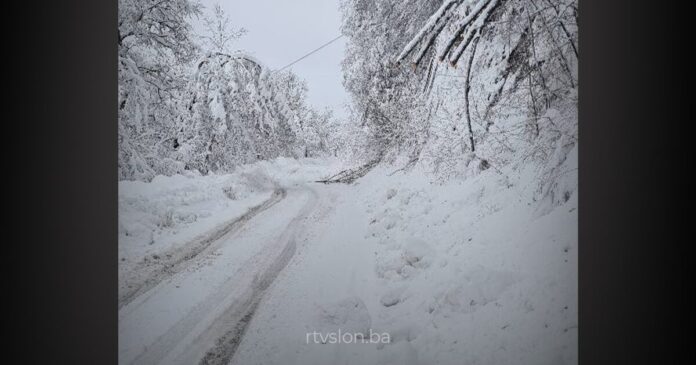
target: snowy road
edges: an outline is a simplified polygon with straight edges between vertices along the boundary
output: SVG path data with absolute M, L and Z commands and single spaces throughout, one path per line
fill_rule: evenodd
M 348 364 L 577 364 L 577 195 L 573 194 L 565 203 L 541 210 L 533 203 L 534 186 L 519 180 L 513 188 L 495 172 L 436 186 L 425 173 L 388 177 L 389 169 L 377 169 L 354 184 L 322 184 L 310 183 L 338 168 L 310 162 L 283 161 L 253 166 L 229 176 L 166 177 L 150 185 L 124 185 L 123 196 L 123 284 L 119 299 L 119 363 L 124 364 Z M 338 343 L 315 341 L 314 333 L 325 335 L 338 332 L 357 334 L 389 334 L 388 343 Z M 164 226 L 149 246 L 147 231 L 137 231 L 141 215 L 149 219 L 147 228 L 155 230 L 172 215 L 174 224 Z M 206 233 L 193 240 L 184 240 L 193 231 Z M 236 192 L 232 199 L 224 193 L 231 186 Z
M 121 308 L 138 296 L 146 292 L 164 280 L 187 267 L 195 259 L 208 250 L 217 248 L 216 243 L 226 236 L 234 232 L 256 215 L 272 206 L 286 197 L 286 190 L 278 187 L 267 200 L 251 208 L 247 212 L 225 224 L 219 226 L 200 237 L 183 245 L 158 256 L 156 261 L 145 257 L 130 271 L 125 279 L 126 286 L 119 295 L 119 308 Z
M 317 205 L 317 193 L 309 187 L 297 187 L 278 192 L 270 199 L 220 231 L 211 232 L 203 246 L 196 244 L 197 249 L 186 248 L 185 254 L 176 260 L 172 270 L 157 270 L 144 281 L 142 285 L 129 296 L 125 296 L 119 314 L 119 363 L 145 364 L 164 363 L 168 364 L 227 363 L 231 358 L 255 309 L 267 288 L 295 253 L 297 232 L 303 229 L 304 221 Z

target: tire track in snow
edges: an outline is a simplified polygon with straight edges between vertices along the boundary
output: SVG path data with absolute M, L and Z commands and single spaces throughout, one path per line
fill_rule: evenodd
M 264 294 L 297 251 L 295 237 L 302 226 L 302 222 L 313 212 L 318 200 L 317 193 L 310 188 L 299 190 L 307 192 L 309 197 L 296 214 L 286 222 L 275 236 L 266 237 L 262 248 L 243 262 L 226 281 L 212 289 L 207 297 L 192 308 L 171 327 L 153 342 L 146 345 L 140 353 L 130 360 L 120 358 L 120 363 L 145 364 L 227 364 L 234 354 Z M 241 243 L 250 244 L 248 236 L 242 236 L 233 240 L 227 240 L 230 244 Z M 259 231 L 251 231 L 246 232 L 251 237 L 258 236 Z M 266 214 L 274 213 L 269 210 Z
M 271 266 L 261 275 L 255 277 L 250 290 L 246 292 L 247 298 L 241 303 L 242 305 L 229 307 L 222 317 L 227 320 L 223 322 L 230 324 L 225 332 L 215 340 L 215 345 L 207 351 L 199 363 L 202 365 L 218 365 L 228 364 L 236 351 L 257 308 L 266 290 L 290 260 L 296 251 L 296 243 L 293 237 L 286 245 L 282 252 L 275 260 Z
M 240 305 L 229 307 L 221 317 L 222 321 L 215 323 L 227 323 L 227 327 L 223 334 L 215 340 L 215 345 L 208 349 L 198 364 L 203 365 L 218 365 L 229 364 L 242 340 L 247 328 L 251 321 L 256 310 L 266 291 L 293 257 L 297 249 L 296 237 L 301 221 L 305 220 L 314 209 L 318 199 L 317 193 L 313 190 L 308 188 L 312 196 L 311 200 L 289 224 L 277 242 L 276 247 L 284 244 L 281 252 L 269 263 L 268 252 L 262 252 L 244 266 L 257 267 L 260 263 L 265 269 L 254 276 L 250 290 L 245 291 L 246 297 Z M 228 325 L 234 321 L 234 325 Z
M 119 310 L 167 278 L 183 270 L 190 264 L 191 260 L 198 256 L 215 242 L 227 235 L 236 231 L 252 218 L 261 212 L 271 207 L 286 197 L 287 193 L 285 189 L 277 188 L 267 200 L 251 208 L 241 216 L 209 232 L 201 237 L 187 243 L 182 246 L 168 252 L 163 253 L 158 261 L 153 261 L 146 258 L 142 260 L 126 275 L 125 281 L 126 287 L 119 294 Z

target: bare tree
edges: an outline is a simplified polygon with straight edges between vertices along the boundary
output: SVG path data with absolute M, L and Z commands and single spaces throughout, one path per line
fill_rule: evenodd
M 231 53 L 231 44 L 248 32 L 242 27 L 236 28 L 231 25 L 230 18 L 218 3 L 212 8 L 212 14 L 203 18 L 203 25 L 205 29 L 205 33 L 201 37 L 203 41 L 213 52 L 226 53 Z

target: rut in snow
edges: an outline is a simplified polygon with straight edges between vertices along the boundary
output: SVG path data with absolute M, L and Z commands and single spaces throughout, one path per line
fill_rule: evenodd
M 138 263 L 125 279 L 125 288 L 122 288 L 119 294 L 119 310 L 123 307 L 167 278 L 179 272 L 188 266 L 191 260 L 195 258 L 221 238 L 236 231 L 252 218 L 258 214 L 274 205 L 286 197 L 286 189 L 277 188 L 269 199 L 251 208 L 243 215 L 172 251 L 159 255 L 156 260 L 145 258 Z
M 231 360 L 241 342 L 245 332 L 265 292 L 289 262 L 296 252 L 296 236 L 298 228 L 301 223 L 313 209 L 317 199 L 317 195 L 313 190 L 309 190 L 312 194 L 312 203 L 306 205 L 300 214 L 291 221 L 277 242 L 285 245 L 281 251 L 270 264 L 258 261 L 268 261 L 267 253 L 263 252 L 249 262 L 253 266 L 261 265 L 267 269 L 256 274 L 250 288 L 245 293 L 244 300 L 240 300 L 237 305 L 233 305 L 227 309 L 220 319 L 229 323 L 234 323 L 215 341 L 215 345 L 206 352 L 199 364 L 206 365 L 228 364 Z

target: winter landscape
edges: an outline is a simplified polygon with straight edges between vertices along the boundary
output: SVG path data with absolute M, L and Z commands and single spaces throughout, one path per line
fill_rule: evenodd
M 347 0 L 259 1 L 258 7 L 235 0 L 223 2 L 184 0 L 119 0 L 118 40 L 119 52 L 119 259 L 119 364 L 577 364 L 578 118 L 578 0 Z M 293 24 L 316 31 L 304 37 L 293 34 Z M 285 25 L 273 17 L 295 19 Z

